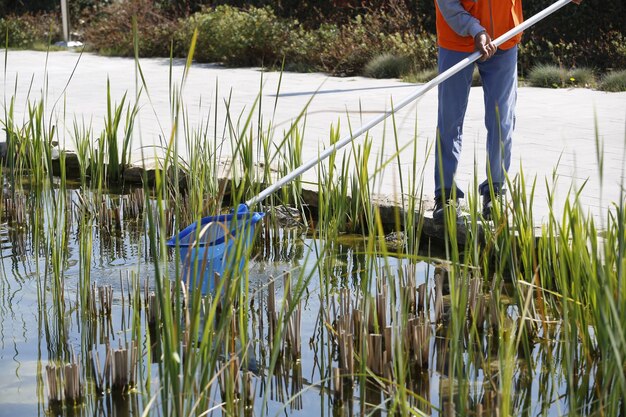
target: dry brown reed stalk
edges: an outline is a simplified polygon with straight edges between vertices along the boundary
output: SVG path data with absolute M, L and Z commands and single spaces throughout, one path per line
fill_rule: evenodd
M 339 399 L 343 398 L 343 381 L 342 376 L 341 369 L 333 367 L 332 370 L 332 391 L 334 396 Z
M 147 321 L 149 326 L 155 326 L 159 322 L 160 318 L 160 307 L 156 293 L 152 290 L 145 299 L 146 303 L 145 309 Z
M 417 293 L 417 302 L 416 313 L 417 315 L 422 314 L 427 317 L 430 315 L 428 314 L 429 306 L 427 296 L 427 284 L 423 283 L 418 286 Z
M 407 340 L 409 345 L 409 351 L 413 356 L 413 358 L 418 366 L 422 369 L 427 369 L 429 364 L 429 345 L 431 334 L 431 330 L 430 323 L 425 316 L 422 315 L 415 318 L 410 319 L 407 328 L 407 333 L 405 333 L 405 340 Z
M 393 330 L 392 326 L 386 326 L 383 330 L 383 340 L 384 358 L 384 362 L 387 363 L 393 361 Z
M 76 358 L 74 358 L 74 362 L 69 364 L 65 365 L 64 370 L 64 380 L 65 384 L 64 389 L 64 394 L 66 401 L 68 401 L 76 403 L 80 401 L 82 397 L 82 386 L 80 378 L 80 364 L 76 362 Z
M 121 210 L 120 206 L 111 199 L 103 195 L 98 207 L 97 224 L 102 228 L 109 231 L 117 230 L 121 230 L 122 217 Z
M 92 369 L 92 373 L 94 377 L 94 387 L 97 395 L 102 395 L 106 392 L 105 383 L 106 383 L 104 371 L 101 367 L 99 353 L 96 351 L 89 351 L 89 357 Z
M 499 304 L 497 298 L 492 296 L 489 300 L 489 304 L 488 308 L 489 310 L 489 314 L 490 324 L 493 331 L 498 331 L 500 324 L 500 309 Z M 495 289 L 496 281 L 495 278 L 492 282 L 490 293 L 492 294 L 496 294 Z M 502 283 L 497 293 L 500 294 L 502 290 Z
M 529 287 L 522 287 L 516 292 L 519 298 L 519 302 L 520 316 L 523 321 L 527 335 L 532 337 L 537 334 L 539 323 L 543 321 L 541 317 L 537 312 L 532 287 L 528 286 Z
M 145 194 L 143 188 L 134 188 L 129 194 L 127 198 L 127 202 L 124 206 L 124 217 L 138 219 L 142 215 L 144 211 L 145 201 Z
M 408 285 L 400 288 L 401 303 L 405 310 L 407 315 L 412 315 L 416 314 L 417 309 L 416 296 L 416 290 L 415 286 L 410 283 Z
M 382 375 L 383 368 L 384 362 L 383 339 L 381 334 L 369 334 L 368 337 L 367 350 L 368 348 L 367 357 L 367 366 L 374 374 L 378 375 Z
M 56 366 L 55 364 L 46 364 L 46 373 L 48 393 L 48 399 L 50 404 L 57 403 L 61 403 L 63 398 L 63 389 L 61 373 L 61 368 Z
M 484 328 L 485 306 L 485 299 L 482 291 L 483 281 L 481 277 L 474 277 L 470 279 L 469 284 L 468 301 L 470 317 L 474 321 L 476 328 L 480 330 Z
M 276 311 L 275 288 L 275 283 L 272 277 L 268 285 L 267 311 L 268 333 L 268 341 L 271 347 L 273 343 L 274 338 L 277 328 L 278 316 Z
M 284 368 L 284 360 L 283 362 L 279 356 L 275 366 L 274 373 L 275 377 L 271 379 L 270 384 L 270 399 L 279 402 L 285 402 L 286 396 L 287 377 L 287 373 Z
M 231 306 L 230 313 L 230 327 L 229 338 L 230 336 L 229 342 L 229 353 L 232 355 L 237 354 L 237 341 L 239 334 L 239 324 L 237 312 L 236 308 L 233 306 Z
M 57 365 L 52 363 L 46 364 L 46 377 L 48 384 L 48 397 L 50 405 L 54 406 L 58 404 L 67 403 L 77 404 L 83 399 L 83 385 L 81 381 L 80 363 L 74 355 L 72 361 L 64 365 Z
M 25 194 L 16 192 L 10 197 L 5 197 L 3 200 L 3 207 L 4 211 L 3 213 L 8 223 L 13 226 L 24 225 L 27 219 L 27 197 Z
M 111 316 L 113 297 L 113 290 L 111 285 L 107 286 L 102 286 L 98 287 L 98 295 L 100 303 L 100 310 L 99 312 L 101 316 Z
M 132 341 L 129 349 L 128 345 L 122 347 L 121 341 L 118 349 L 112 350 L 109 345 L 107 348 L 107 361 L 110 380 L 110 387 L 113 392 L 122 393 L 135 386 L 136 380 L 136 373 L 138 358 L 138 350 L 136 341 Z
M 10 239 L 12 251 L 16 257 L 26 256 L 28 252 L 27 249 L 27 243 L 28 235 L 26 229 L 22 227 L 10 227 L 8 230 L 9 239 Z
M 380 333 L 386 326 L 387 322 L 387 313 L 386 315 L 387 307 L 387 302 L 389 289 L 387 284 L 382 285 L 382 281 L 379 281 L 377 285 L 378 289 L 375 300 L 377 324 L 377 328 Z
M 303 406 L 303 401 L 301 393 L 303 388 L 302 367 L 300 361 L 296 362 L 292 362 L 291 375 L 291 386 L 290 395 L 291 393 L 290 408 L 293 410 L 301 410 Z
M 299 301 L 294 310 L 290 316 L 287 324 L 286 341 L 287 347 L 291 354 L 292 359 L 295 361 L 300 359 L 301 355 L 301 331 L 300 333 L 301 325 L 301 304 Z
M 338 351 L 338 358 L 339 370 L 346 382 L 352 386 L 354 370 L 354 340 L 352 327 L 354 322 L 352 318 L 353 314 L 353 309 L 351 305 L 350 291 L 344 288 L 340 291 L 339 312 L 339 316 L 336 320 L 336 327 Z
M 146 318 L 149 325 L 154 326 L 161 319 L 161 308 L 156 293 L 153 291 L 149 291 L 149 287 L 146 279 L 144 282 L 143 293 L 144 291 L 144 303 Z M 179 295 L 176 292 L 176 285 L 171 281 L 164 281 L 163 284 L 164 288 L 163 291 L 169 291 L 172 307 L 174 307 Z M 181 307 L 184 309 L 186 305 L 186 297 L 183 295 L 181 302 Z M 181 281 L 181 289 L 185 286 Z
M 239 358 L 237 354 L 233 353 L 230 357 L 229 361 L 223 365 L 223 368 L 218 377 L 218 381 L 220 389 L 222 401 L 224 403 L 228 403 L 227 398 L 231 398 L 235 404 L 239 401 L 241 392 L 240 385 L 240 380 L 239 376 L 240 366 Z
M 352 312 L 353 332 L 355 345 L 361 345 L 364 337 L 367 333 L 366 328 L 367 324 L 363 321 L 363 314 L 360 309 L 354 308 Z
M 443 413 L 442 413 L 444 417 L 454 417 L 457 415 L 456 412 L 456 407 L 454 402 L 452 401 L 446 401 L 445 403 L 444 401 Z
M 444 319 L 443 291 L 445 270 L 441 268 L 436 268 L 434 277 L 435 285 L 435 323 L 442 323 Z
M 161 232 L 167 236 L 171 236 L 175 234 L 176 226 L 176 208 L 175 204 L 170 206 L 163 209 L 165 218 L 165 230 Z M 192 222 L 190 222 L 182 224 L 188 224 Z M 159 218 L 158 216 L 154 218 Z
M 284 285 L 284 295 L 285 299 L 284 306 L 285 310 L 289 311 L 293 308 L 290 315 L 286 319 L 286 331 L 284 334 L 284 351 L 290 352 L 292 360 L 295 361 L 299 360 L 301 353 L 301 334 L 300 330 L 301 326 L 301 303 L 299 302 L 293 307 L 294 302 L 292 298 L 291 289 L 291 277 L 288 271 L 283 275 Z
M 255 389 L 252 382 L 255 375 L 249 371 L 244 374 L 244 381 L 243 383 L 245 395 L 244 399 L 245 401 L 245 411 L 250 413 L 254 409 L 255 395 Z
M 113 290 L 111 285 L 98 286 L 92 282 L 90 296 L 88 299 L 88 312 L 89 310 L 93 316 L 110 317 L 112 308 L 113 298 Z
M 142 307 L 141 296 L 140 283 L 138 275 L 135 271 L 131 271 L 126 273 L 126 281 L 128 298 L 128 302 L 132 309 L 137 311 L 141 311 Z

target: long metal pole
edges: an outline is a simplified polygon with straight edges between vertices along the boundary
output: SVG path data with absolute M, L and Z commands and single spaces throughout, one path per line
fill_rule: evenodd
M 290 173 L 286 175 L 254 197 L 247 201 L 246 205 L 250 207 L 260 202 L 264 199 L 325 159 L 329 156 L 386 119 L 393 114 L 399 111 L 430 90 L 454 75 L 464 68 L 477 61 L 481 55 L 479 52 L 475 52 L 427 83 L 419 87 L 415 92 L 404 99 L 396 105 L 393 110 L 388 111 L 373 119 L 351 134 L 346 136 L 319 154 L 319 156 L 304 163 Z M 559 0 L 553 4 L 502 35 L 492 42 L 498 47 L 510 39 L 561 8 L 568 4 L 572 0 Z
M 61 0 L 61 5 L 62 25 L 64 42 L 67 44 L 70 40 L 69 17 L 67 0 Z

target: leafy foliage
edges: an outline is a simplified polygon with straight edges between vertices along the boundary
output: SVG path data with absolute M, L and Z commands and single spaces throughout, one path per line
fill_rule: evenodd
M 92 49 L 104 54 L 126 56 L 134 55 L 133 36 L 133 20 L 136 20 L 138 36 L 139 51 L 142 56 L 169 56 L 172 44 L 178 39 L 175 35 L 178 27 L 178 22 L 168 17 L 155 8 L 153 0 L 134 0 L 130 2 L 115 3 L 101 10 L 94 16 L 84 32 L 84 41 Z M 178 48 L 178 42 L 173 47 Z
M 280 62 L 289 45 L 291 32 L 297 28 L 297 22 L 292 20 L 279 19 L 270 7 L 239 9 L 229 6 L 218 6 L 216 9 L 200 13 L 192 17 L 189 23 L 192 27 L 197 26 L 199 33 L 196 58 L 200 61 L 209 62 L 218 61 L 231 66 L 251 66 L 274 65 Z
M 8 35 L 8 46 L 14 48 L 31 48 L 38 44 L 48 44 L 48 39 L 53 43 L 61 38 L 61 29 L 59 23 L 59 19 L 53 14 L 46 13 L 37 15 L 25 14 L 20 16 L 10 15 L 0 18 L 0 35 L 2 38 L 2 45 L 4 46 Z
M 555 88 L 564 87 L 568 76 L 567 71 L 559 66 L 544 64 L 540 64 L 532 69 L 528 77 L 528 81 L 531 86 L 538 87 L 542 87 Z
M 531 70 L 528 77 L 528 81 L 531 86 L 552 88 L 571 87 L 592 87 L 596 84 L 594 71 L 585 67 L 576 68 L 569 70 L 555 65 L 545 64 L 539 64 Z
M 626 70 L 620 70 L 622 71 L 617 71 L 606 74 L 601 83 L 599 87 L 600 90 L 611 92 L 622 92 L 626 91 Z
M 436 59 L 436 51 L 435 36 L 425 33 L 415 33 L 411 29 L 411 24 L 408 14 L 404 13 L 402 9 L 395 9 L 391 11 L 382 10 L 369 12 L 364 15 L 360 15 L 349 22 L 337 28 L 331 43 L 322 52 L 321 59 L 323 70 L 338 75 L 352 75 L 359 74 L 368 62 L 376 56 L 387 53 L 406 58 L 411 69 L 415 71 L 430 67 Z
M 408 66 L 408 62 L 407 58 L 388 53 L 384 53 L 375 57 L 370 61 L 367 64 L 364 69 L 364 75 L 373 78 L 396 78 L 405 73 Z
M 300 71 L 325 71 L 335 75 L 360 75 L 369 61 L 383 54 L 390 54 L 409 61 L 410 72 L 415 73 L 433 66 L 436 58 L 435 21 L 434 3 L 430 1 L 404 0 L 319 0 L 270 2 L 266 0 L 121 0 L 75 0 L 70 3 L 73 27 L 84 34 L 83 40 L 93 49 L 101 53 L 127 56 L 133 53 L 133 17 L 137 22 L 140 55 L 145 56 L 169 56 L 172 47 L 175 56 L 185 56 L 194 29 L 198 27 L 200 36 L 196 57 L 199 61 L 223 63 L 230 66 L 279 66 L 284 62 L 286 69 Z M 520 74 L 525 77 L 536 64 L 555 64 L 564 68 L 588 67 L 600 72 L 626 67 L 626 3 L 622 0 L 586 0 L 579 6 L 569 5 L 526 31 L 520 49 L 519 60 Z M 17 0 L 0 0 L 0 10 L 6 13 L 0 24 L 2 29 L 9 32 L 10 46 L 23 48 L 46 39 L 48 24 L 31 24 L 35 16 L 17 18 L 6 14 L 7 10 L 19 13 L 55 10 L 54 26 L 60 26 L 57 0 L 35 0 L 28 2 Z M 549 5 L 551 0 L 524 0 L 525 15 L 530 16 Z M 59 30 L 53 29 L 53 39 Z

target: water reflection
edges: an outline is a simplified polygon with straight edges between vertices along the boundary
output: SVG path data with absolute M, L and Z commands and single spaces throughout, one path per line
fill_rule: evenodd
M 392 258 L 383 260 L 370 256 L 358 240 L 322 241 L 310 239 L 298 229 L 274 228 L 267 224 L 259 230 L 248 269 L 250 297 L 244 309 L 247 327 L 233 332 L 233 349 L 216 342 L 218 365 L 224 372 L 211 380 L 209 405 L 218 413 L 234 411 L 218 407 L 229 397 L 237 399 L 237 413 L 248 415 L 331 415 L 336 416 L 403 414 L 402 406 L 430 415 L 465 415 L 492 416 L 506 409 L 512 415 L 556 415 L 567 409 L 591 416 L 599 409 L 598 383 L 603 374 L 600 358 L 589 358 L 579 346 L 568 346 L 557 323 L 534 328 L 523 322 L 513 298 L 491 299 L 490 292 L 507 293 L 507 288 L 485 290 L 469 279 L 466 283 L 471 301 L 462 314 L 456 315 L 446 272 L 430 265 Z M 65 255 L 61 271 L 53 272 L 49 254 L 34 246 L 34 235 L 47 242 L 53 238 L 29 226 L 31 212 L 25 197 L 5 202 L 0 227 L 1 272 L 0 287 L 0 368 L 8 380 L 21 384 L 21 391 L 14 393 L 24 414 L 123 416 L 141 416 L 148 401 L 156 395 L 153 411 L 163 409 L 159 376 L 166 352 L 155 286 L 156 263 L 163 279 L 171 279 L 175 266 L 171 258 L 150 247 L 142 214 L 144 195 L 95 196 L 72 190 L 69 197 L 71 212 L 63 217 L 68 237 L 60 247 Z M 68 363 L 75 357 L 80 358 L 84 400 L 80 407 L 49 405 L 44 367 L 50 362 Z M 81 245 L 87 235 L 93 238 L 87 291 L 82 280 L 87 273 Z M 179 305 L 181 295 L 170 288 L 175 324 L 185 328 L 184 311 Z M 83 225 L 83 209 L 97 212 L 97 228 Z M 194 338 L 180 341 L 181 363 L 186 363 Z M 53 298 L 56 275 L 62 277 L 63 303 Z M 23 373 L 27 363 L 37 363 L 32 373 Z M 118 376 L 124 387 L 113 393 Z M 161 231 L 165 234 L 175 223 L 167 223 Z M 214 330 L 211 324 L 203 326 L 204 331 Z

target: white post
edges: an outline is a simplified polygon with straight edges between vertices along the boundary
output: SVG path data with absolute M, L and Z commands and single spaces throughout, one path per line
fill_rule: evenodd
M 67 0 L 61 0 L 62 27 L 63 29 L 63 38 L 65 43 L 68 44 L 70 40 L 70 34 L 69 17 Z

